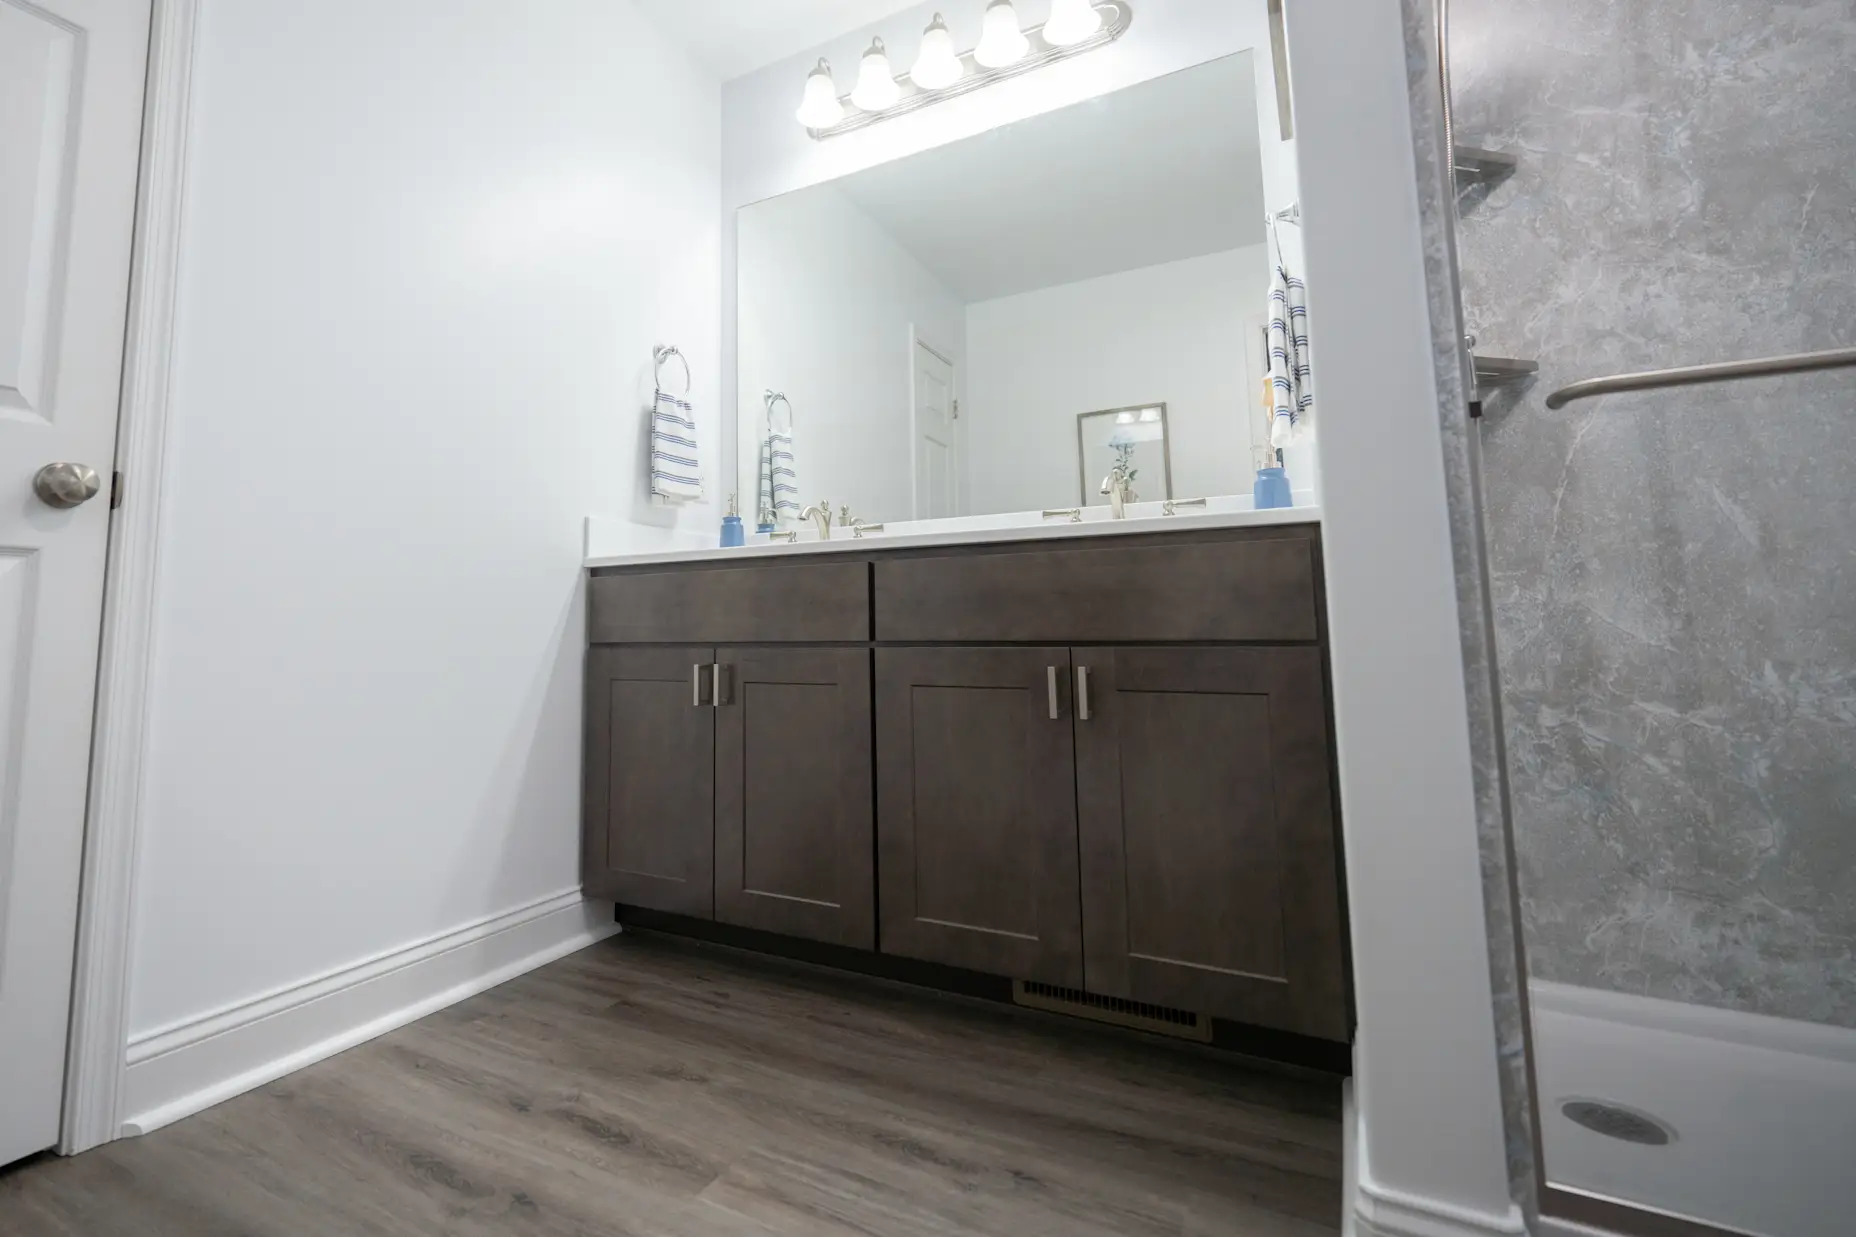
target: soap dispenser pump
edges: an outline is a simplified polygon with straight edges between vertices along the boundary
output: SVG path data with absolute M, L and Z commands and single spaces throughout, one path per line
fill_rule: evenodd
M 744 524 L 738 513 L 738 495 L 731 493 L 727 510 L 722 522 L 720 540 L 720 545 L 725 548 L 740 547 L 745 543 Z

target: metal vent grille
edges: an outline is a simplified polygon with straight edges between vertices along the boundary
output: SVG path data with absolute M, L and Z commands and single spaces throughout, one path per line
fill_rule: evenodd
M 1039 982 L 1016 980 L 1013 987 L 1014 1002 L 1022 1006 L 1055 1012 L 1128 1028 L 1206 1043 L 1213 1039 L 1213 1023 L 1209 1016 L 1196 1012 L 1089 993 Z
M 1673 1129 L 1654 1117 L 1623 1106 L 1599 1100 L 1571 1099 L 1561 1103 L 1561 1111 L 1565 1117 L 1584 1128 L 1607 1137 L 1641 1145 L 1666 1146 L 1675 1138 Z

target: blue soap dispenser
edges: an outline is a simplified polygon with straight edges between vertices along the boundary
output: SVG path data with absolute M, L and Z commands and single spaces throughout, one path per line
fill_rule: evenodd
M 720 544 L 723 548 L 742 547 L 745 542 L 744 524 L 738 513 L 738 502 L 737 495 L 731 494 L 727 511 L 721 525 Z

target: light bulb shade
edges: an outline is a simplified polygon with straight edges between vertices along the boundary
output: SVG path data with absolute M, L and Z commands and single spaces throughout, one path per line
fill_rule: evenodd
M 895 105 L 899 98 L 900 93 L 881 38 L 875 40 L 863 56 L 857 83 L 851 94 L 851 102 L 865 112 L 879 112 Z
M 916 86 L 925 91 L 935 91 L 954 85 L 964 74 L 965 70 L 954 44 L 953 39 L 940 14 L 936 13 L 933 21 L 924 33 L 919 55 L 910 75 Z
M 1016 12 L 1010 0 L 992 0 L 985 14 L 981 40 L 974 53 L 977 62 L 985 68 L 1003 68 L 1016 63 L 1029 52 L 1029 41 L 1019 26 Z
M 1050 18 L 1042 30 L 1042 36 L 1051 46 L 1066 47 L 1079 43 L 1100 31 L 1103 24 L 1102 16 L 1094 6 L 1094 0 L 1053 0 Z
M 844 110 L 838 96 L 828 63 L 822 59 L 806 81 L 803 100 L 796 116 L 800 123 L 811 129 L 829 128 L 844 119 Z

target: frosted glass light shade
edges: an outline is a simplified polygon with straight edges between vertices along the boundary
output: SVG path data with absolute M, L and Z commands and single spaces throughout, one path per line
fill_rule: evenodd
M 985 14 L 981 40 L 974 53 L 977 62 L 985 68 L 1003 68 L 1014 64 L 1024 57 L 1029 50 L 1029 42 L 1019 25 L 1017 15 L 1011 0 L 992 0 Z
M 925 30 L 918 58 L 909 75 L 915 85 L 926 92 L 943 89 L 959 81 L 965 70 L 948 29 L 940 13 L 936 13 L 930 26 Z
M 1098 32 L 1103 24 L 1101 14 L 1094 6 L 1093 0 L 1053 0 L 1051 16 L 1042 30 L 1042 36 L 1051 46 L 1065 47 L 1081 42 Z
M 803 101 L 796 115 L 800 123 L 811 129 L 828 128 L 844 119 L 844 110 L 838 96 L 828 63 L 822 58 L 806 80 Z
M 879 37 L 865 53 L 862 59 L 858 81 L 850 97 L 855 106 L 866 112 L 879 112 L 895 105 L 901 95 L 882 41 Z

